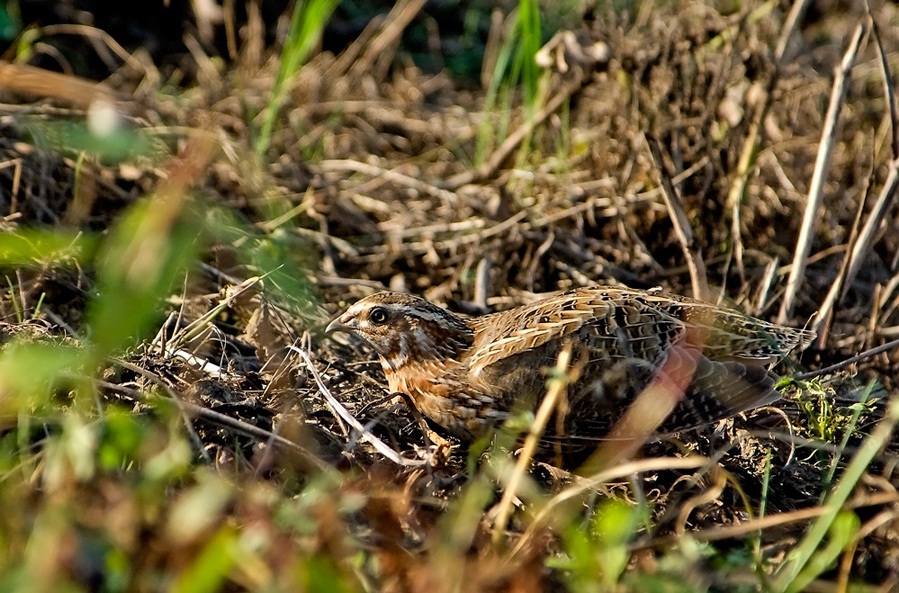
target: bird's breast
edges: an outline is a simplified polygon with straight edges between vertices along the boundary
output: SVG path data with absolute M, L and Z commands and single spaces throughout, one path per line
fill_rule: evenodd
M 436 363 L 414 365 L 408 364 L 398 369 L 385 366 L 384 370 L 390 390 L 408 395 L 421 413 L 456 436 L 465 439 L 476 438 L 488 430 L 493 424 L 504 419 L 507 414 L 495 410 L 495 399 L 489 395 L 476 392 L 468 382 L 460 381 L 461 369 L 446 369 L 442 363 Z

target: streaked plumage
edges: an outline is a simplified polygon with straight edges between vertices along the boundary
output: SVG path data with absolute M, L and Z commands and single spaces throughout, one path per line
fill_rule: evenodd
M 328 326 L 328 331 L 346 331 L 358 335 L 378 353 L 391 391 L 407 394 L 424 415 L 463 440 L 477 437 L 517 409 L 534 409 L 546 391 L 546 369 L 553 366 L 566 342 L 572 345 L 572 360 L 580 375 L 568 389 L 568 414 L 545 437 L 563 439 L 571 443 L 600 440 L 665 363 L 667 372 L 688 359 L 697 361 L 687 391 L 659 431 L 670 432 L 702 425 L 775 401 L 779 396 L 773 389 L 776 377 L 765 368 L 795 348 L 805 346 L 815 334 L 772 324 L 734 311 L 683 297 L 611 287 L 590 287 L 573 290 L 516 308 L 476 318 L 461 317 L 414 295 L 384 292 L 361 299 Z

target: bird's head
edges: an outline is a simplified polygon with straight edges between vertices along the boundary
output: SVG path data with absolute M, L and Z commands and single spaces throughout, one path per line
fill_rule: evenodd
M 435 359 L 458 358 L 462 351 L 472 345 L 474 333 L 464 319 L 417 296 L 402 293 L 382 292 L 364 298 L 350 306 L 345 312 L 327 326 L 326 333 L 341 331 L 354 334 L 366 342 L 380 355 L 386 366 L 395 370 L 414 360 L 429 361 Z

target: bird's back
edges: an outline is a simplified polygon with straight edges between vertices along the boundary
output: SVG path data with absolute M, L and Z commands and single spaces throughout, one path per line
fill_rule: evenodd
M 546 391 L 546 368 L 554 366 L 563 347 L 570 344 L 576 380 L 568 387 L 568 410 L 557 436 L 572 441 L 601 439 L 636 397 L 662 372 L 676 375 L 686 386 L 679 403 L 662 427 L 663 432 L 692 428 L 774 401 L 779 397 L 773 388 L 776 378 L 765 367 L 813 338 L 813 333 L 771 324 L 736 312 L 683 297 L 608 287 L 593 287 L 574 290 L 524 306 L 473 320 L 476 336 L 468 362 L 472 384 L 514 407 L 533 408 Z

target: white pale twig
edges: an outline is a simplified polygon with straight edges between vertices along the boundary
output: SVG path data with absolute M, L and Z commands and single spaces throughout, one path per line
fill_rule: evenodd
M 294 346 L 289 346 L 290 350 L 297 353 L 303 360 L 306 366 L 316 383 L 328 406 L 334 414 L 358 432 L 360 440 L 368 442 L 380 453 L 388 459 L 399 465 L 406 466 L 420 466 L 425 464 L 426 460 L 411 460 L 403 457 L 374 435 L 353 416 L 330 392 L 322 380 L 321 374 L 314 365 L 311 359 L 305 351 Z
M 778 323 L 785 323 L 791 314 L 805 271 L 811 249 L 815 224 L 823 195 L 823 189 L 835 142 L 839 120 L 839 115 L 847 90 L 851 71 L 858 52 L 869 29 L 862 23 L 856 29 L 852 39 L 840 65 L 832 90 L 830 101 L 822 130 L 821 142 L 817 156 L 811 181 L 803 220 L 782 305 L 778 317 Z

